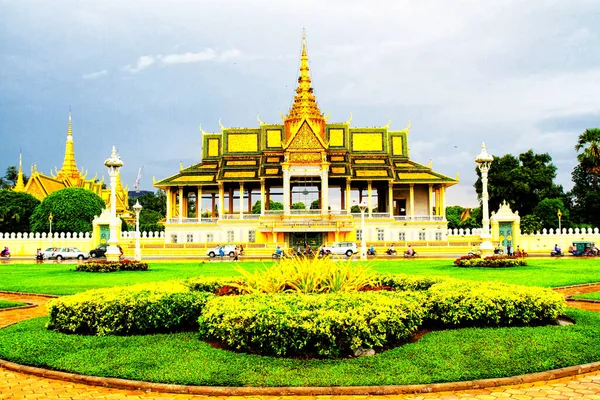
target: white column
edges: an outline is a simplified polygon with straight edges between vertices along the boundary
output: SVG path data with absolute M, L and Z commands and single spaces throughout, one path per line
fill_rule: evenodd
M 429 197 L 428 202 L 429 203 L 428 205 L 430 221 L 433 220 L 433 186 L 434 185 L 430 184 L 428 186 L 428 193 Z
M 196 211 L 198 222 L 200 222 L 202 217 L 202 187 L 198 186 L 197 190 L 196 201 Z
M 218 218 L 221 219 L 224 213 L 224 185 L 221 181 L 218 185 L 219 192 L 218 195 Z
M 349 215 L 351 211 L 351 184 L 350 179 L 347 179 L 346 182 L 346 186 L 345 197 L 346 195 L 345 204 L 346 210 Z
M 172 191 L 170 187 L 169 186 L 166 190 L 166 214 L 167 223 L 168 223 L 170 218 L 172 218 Z
M 368 192 L 368 214 L 369 218 L 372 218 L 372 207 L 373 209 L 372 200 L 372 181 L 368 181 L 368 188 L 367 186 Z
M 284 214 L 289 216 L 290 212 L 290 181 L 289 166 L 287 165 L 282 166 L 283 178 L 283 196 Z
M 260 189 L 261 193 L 260 194 L 261 208 L 260 212 L 261 216 L 264 216 L 265 215 L 266 203 L 266 194 L 265 181 L 263 177 L 261 180 L 261 185 Z
M 321 186 L 322 194 L 321 209 L 322 215 L 324 215 L 328 214 L 329 210 L 328 187 L 328 167 L 324 166 L 321 172 Z
M 244 198 L 244 184 L 245 183 L 241 182 L 238 184 L 240 185 L 239 190 L 239 215 L 240 219 L 243 219 Z
M 179 199 L 179 209 L 178 207 L 179 213 L 179 221 L 180 225 L 182 223 L 183 213 L 183 187 L 181 186 L 180 185 L 178 193 Z
M 410 184 L 409 199 L 410 210 L 410 214 L 411 220 L 414 216 L 414 184 Z
M 446 188 L 443 184 L 440 189 L 440 212 L 444 220 L 446 219 L 446 203 L 445 198 L 446 192 Z
M 393 182 L 391 181 L 389 181 L 388 192 L 388 210 L 391 218 L 392 217 L 393 217 L 394 210 L 393 209 Z

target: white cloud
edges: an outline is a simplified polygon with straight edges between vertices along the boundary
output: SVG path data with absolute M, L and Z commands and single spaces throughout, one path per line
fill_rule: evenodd
M 214 62 L 221 62 L 242 57 L 243 53 L 237 49 L 232 49 L 221 52 L 218 52 L 211 48 L 207 48 L 199 52 L 189 52 L 164 55 L 160 55 L 152 56 L 148 55 L 139 57 L 135 66 L 127 65 L 123 68 L 126 71 L 132 73 L 136 73 L 155 64 L 166 66 L 180 64 L 198 63 L 211 61 Z
M 142 56 L 138 58 L 136 65 L 132 67 L 131 65 L 127 65 L 122 69 L 124 70 L 131 73 L 136 73 L 149 67 L 155 63 L 155 58 L 152 56 Z
M 89 73 L 85 74 L 82 75 L 82 78 L 86 80 L 93 80 L 98 79 L 108 74 L 108 72 L 106 69 L 102 69 L 104 70 Z

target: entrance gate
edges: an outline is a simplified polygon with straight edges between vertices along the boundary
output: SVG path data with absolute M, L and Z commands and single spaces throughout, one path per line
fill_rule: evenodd
M 512 252 L 514 248 L 513 244 L 512 229 L 512 222 L 499 222 L 499 234 L 500 244 L 506 254 L 508 250 L 507 247 L 510 246 Z
M 289 246 L 295 250 L 296 250 L 300 247 L 303 251 L 308 244 L 315 252 L 322 244 L 322 233 L 318 232 L 291 232 L 289 238 Z

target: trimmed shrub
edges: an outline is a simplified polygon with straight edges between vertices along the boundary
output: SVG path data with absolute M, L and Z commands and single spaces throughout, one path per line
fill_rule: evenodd
M 399 291 L 424 291 L 429 289 L 434 284 L 451 280 L 451 278 L 426 276 L 414 276 L 401 274 L 393 275 L 388 274 L 379 278 L 378 283 L 379 285 Z
M 453 280 L 433 285 L 428 292 L 428 307 L 431 313 L 429 319 L 435 324 L 454 327 L 465 326 L 503 326 L 547 323 L 553 321 L 565 311 L 565 304 L 563 296 L 549 289 L 533 287 L 527 287 L 496 282 L 474 282 Z
M 312 295 L 298 294 L 265 294 L 225 297 L 214 297 L 209 300 L 199 320 L 201 338 L 216 339 L 233 349 L 280 356 L 307 356 L 336 357 L 347 354 L 359 348 L 382 348 L 407 339 L 418 329 L 426 313 L 424 296 L 414 292 L 395 293 L 389 292 L 356 292 Z
M 231 287 L 235 284 L 239 284 L 240 278 L 237 279 L 228 277 L 202 277 L 189 278 L 182 283 L 192 291 L 199 292 L 203 292 L 216 294 L 220 292 L 223 287 Z
M 527 262 L 522 258 L 515 258 L 507 256 L 492 256 L 481 259 L 481 258 L 473 256 L 466 256 L 455 260 L 454 264 L 459 267 L 472 268 L 472 267 L 487 268 L 506 268 L 520 266 L 526 266 Z
M 102 335 L 115 334 L 136 334 L 158 332 L 172 332 L 197 328 L 197 321 L 208 298 L 213 295 L 206 293 L 190 292 L 188 288 L 179 282 L 170 281 L 135 285 L 134 286 L 92 290 L 51 300 L 48 305 L 50 319 L 47 328 L 67 333 Z
M 76 271 L 83 272 L 105 272 L 128 271 L 148 271 L 148 264 L 137 261 L 131 260 L 110 261 L 102 260 L 95 260 L 93 261 L 88 261 L 83 263 L 79 263 L 76 267 Z

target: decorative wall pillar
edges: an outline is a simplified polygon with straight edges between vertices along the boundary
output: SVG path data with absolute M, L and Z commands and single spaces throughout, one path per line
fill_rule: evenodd
M 328 191 L 329 193 L 328 177 L 329 163 L 323 162 L 321 165 L 321 189 L 322 195 L 321 208 L 321 212 L 323 216 L 329 213 L 329 200 Z M 325 161 L 325 157 L 323 154 L 324 159 Z
M 179 204 L 178 210 L 179 214 L 178 217 L 180 225 L 182 223 L 183 213 L 183 187 L 181 186 L 179 187 L 178 196 L 179 201 L 178 206 Z
M 433 220 L 433 216 L 434 212 L 433 207 L 434 202 L 433 197 L 433 184 L 430 183 L 428 186 L 428 206 L 429 212 L 428 212 L 430 220 L 430 221 Z
M 202 186 L 198 186 L 197 190 L 196 199 L 196 215 L 199 223 L 201 221 L 202 215 L 202 199 L 203 193 Z
M 446 198 L 445 200 L 446 192 L 446 186 L 442 184 L 441 189 L 440 201 L 441 203 L 440 208 L 440 212 L 444 219 L 445 221 L 446 217 Z
M 409 196 L 410 214 L 411 220 L 414 216 L 414 184 L 410 184 Z
M 245 183 L 241 182 L 239 184 L 239 215 L 240 219 L 243 219 L 243 210 L 244 190 L 244 184 Z
M 345 192 L 346 200 L 345 202 L 346 208 L 347 213 L 350 214 L 351 210 L 351 183 L 350 179 L 346 179 L 346 188 Z
M 367 187 L 368 201 L 367 199 L 368 207 L 368 217 L 371 218 L 372 218 L 372 210 L 373 206 L 372 201 L 372 181 L 368 181 L 367 183 Z
M 260 188 L 260 192 L 261 198 L 260 197 L 261 207 L 260 212 L 261 216 L 265 216 L 266 202 L 266 196 L 265 179 L 261 178 L 260 184 L 261 184 Z
M 166 189 L 166 216 L 167 223 L 169 220 L 173 215 L 172 208 L 172 190 L 170 187 Z

